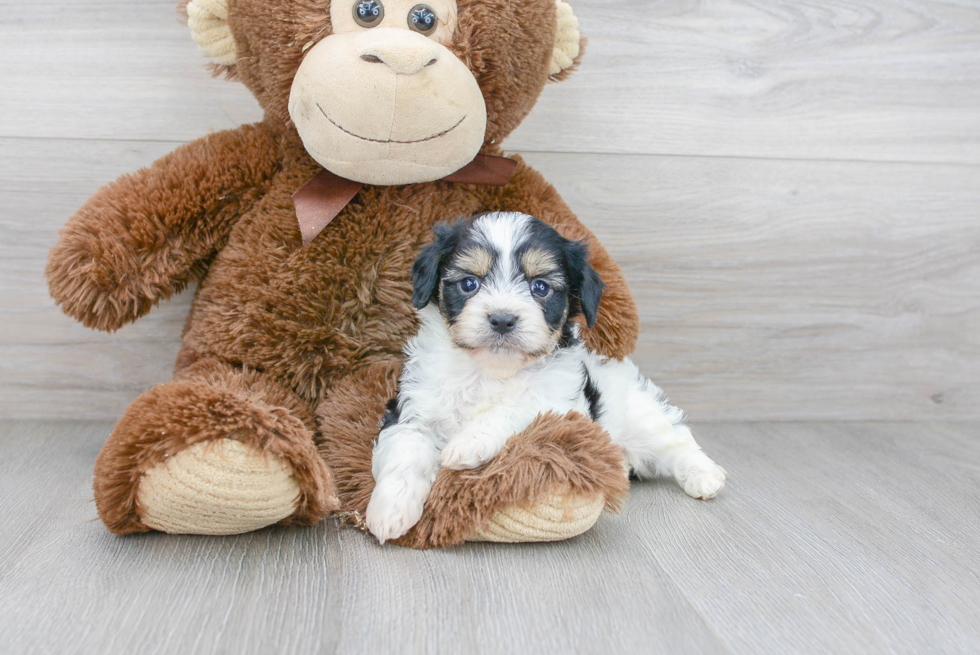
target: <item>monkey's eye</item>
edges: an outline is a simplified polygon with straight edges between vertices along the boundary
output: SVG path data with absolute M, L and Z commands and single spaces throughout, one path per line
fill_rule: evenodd
M 428 6 L 423 4 L 418 4 L 411 9 L 408 15 L 408 26 L 415 31 L 424 34 L 430 34 L 435 29 L 437 21 L 437 17 L 433 10 Z
M 480 281 L 475 277 L 466 277 L 459 281 L 458 283 L 460 290 L 467 294 L 475 293 L 480 287 Z
M 377 0 L 362 0 L 353 6 L 353 18 L 358 25 L 368 28 L 373 27 L 381 23 L 384 16 L 384 6 Z
M 551 294 L 552 288 L 549 283 L 544 280 L 539 279 L 532 282 L 530 288 L 532 294 L 540 298 L 544 298 Z

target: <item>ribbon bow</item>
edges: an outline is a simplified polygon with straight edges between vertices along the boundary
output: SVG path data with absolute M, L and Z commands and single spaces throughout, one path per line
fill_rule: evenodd
M 347 205 L 361 189 L 365 185 L 338 176 L 324 169 L 297 191 L 292 196 L 304 246 L 308 245 Z M 497 186 L 504 186 L 509 183 L 517 166 L 517 162 L 508 158 L 488 155 L 478 155 L 471 163 L 459 170 L 440 180 L 448 182 Z

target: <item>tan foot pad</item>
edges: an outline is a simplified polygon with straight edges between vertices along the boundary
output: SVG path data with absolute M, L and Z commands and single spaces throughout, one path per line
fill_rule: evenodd
M 172 534 L 228 535 L 253 531 L 273 524 L 293 514 L 298 504 L 300 490 L 289 466 L 278 456 L 262 453 L 235 440 L 224 439 L 194 445 L 161 463 L 145 473 L 138 487 L 137 506 L 141 521 L 150 528 Z
M 600 493 L 595 496 L 570 496 L 566 494 L 553 494 L 543 498 L 540 502 L 529 507 L 511 507 L 498 512 L 491 518 L 487 528 L 467 540 L 506 543 L 541 542 L 565 540 L 579 535 L 589 530 L 594 525 L 605 506 L 605 499 Z

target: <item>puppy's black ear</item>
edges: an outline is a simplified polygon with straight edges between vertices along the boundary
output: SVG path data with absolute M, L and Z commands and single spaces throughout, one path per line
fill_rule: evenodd
M 418 257 L 412 266 L 413 292 L 412 302 L 415 309 L 421 309 L 428 305 L 434 296 L 439 283 L 438 271 L 441 259 L 441 246 L 436 242 L 428 244 L 422 248 Z
M 597 272 L 591 265 L 586 264 L 580 294 L 581 301 L 583 310 L 589 327 L 592 328 L 596 323 L 598 310 L 603 293 L 606 286 Z
M 461 233 L 468 223 L 461 219 L 454 223 L 440 223 L 433 228 L 435 235 L 434 241 L 424 246 L 412 267 L 413 291 L 412 303 L 416 309 L 421 309 L 428 305 L 436 294 L 440 280 L 440 267 L 446 256 L 452 253 Z
M 566 251 L 566 260 L 571 280 L 571 289 L 573 296 L 579 299 L 582 311 L 590 328 L 594 327 L 599 307 L 605 286 L 599 275 L 588 262 L 588 245 L 583 241 L 578 242 L 569 242 Z

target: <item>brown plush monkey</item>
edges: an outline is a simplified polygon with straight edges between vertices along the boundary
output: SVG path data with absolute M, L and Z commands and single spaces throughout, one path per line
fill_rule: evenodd
M 99 514 L 111 531 L 233 534 L 277 523 L 310 525 L 334 512 L 358 522 L 372 491 L 371 448 L 386 403 L 395 393 L 402 345 L 415 330 L 409 271 L 419 246 L 429 240 L 433 223 L 488 210 L 522 211 L 544 219 L 570 238 L 589 240 L 593 264 L 608 286 L 595 328 L 586 334 L 590 347 L 617 358 L 633 351 L 639 318 L 621 271 L 545 180 L 518 159 L 514 172 L 499 160 L 499 144 L 529 112 L 547 81 L 566 77 L 580 58 L 580 36 L 570 7 L 561 0 L 262 0 L 191 0 L 186 9 L 195 39 L 221 71 L 247 85 L 266 112 L 263 122 L 207 136 L 100 190 L 71 218 L 51 252 L 47 272 L 52 295 L 67 313 L 91 327 L 111 331 L 147 313 L 156 303 L 199 281 L 173 380 L 145 392 L 127 409 L 97 459 L 94 488 Z M 589 529 L 604 506 L 615 506 L 627 492 L 620 455 L 597 426 L 581 415 L 546 415 L 512 441 L 492 463 L 470 472 L 440 471 L 421 522 L 399 542 L 418 548 L 480 539 L 513 541 L 564 539 Z

